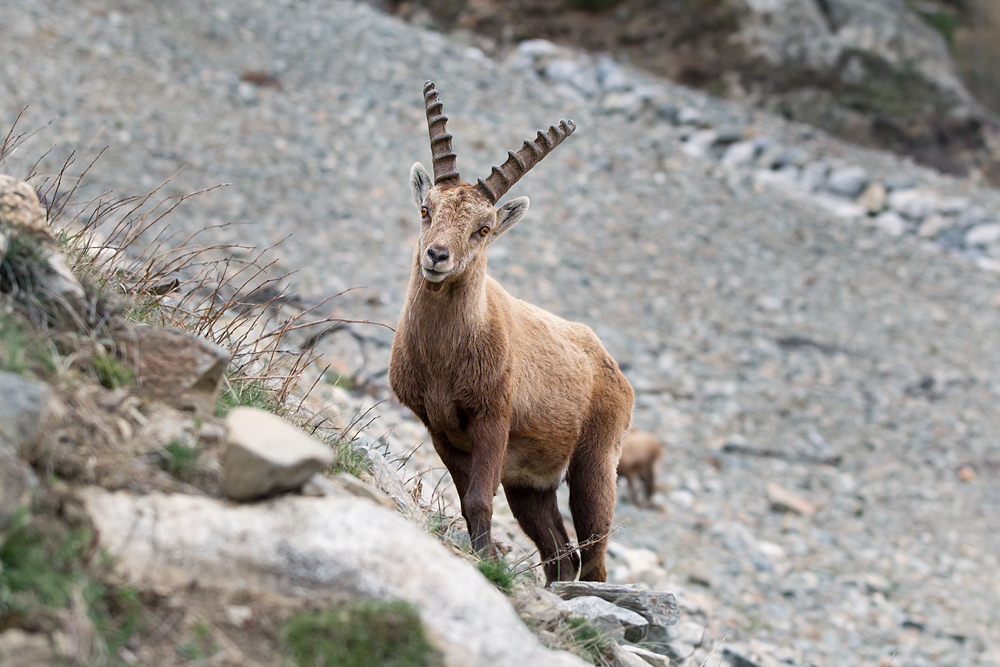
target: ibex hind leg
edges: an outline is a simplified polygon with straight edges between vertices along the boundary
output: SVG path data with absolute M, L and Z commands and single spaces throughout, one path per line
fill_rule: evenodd
M 580 580 L 585 581 L 606 581 L 607 575 L 605 556 L 613 519 L 617 490 L 617 476 L 616 469 L 620 453 L 619 440 L 624 429 L 619 429 L 616 424 L 610 427 L 595 424 L 584 433 L 570 462 L 567 478 L 570 490 L 570 507 L 580 547 L 581 561 Z
M 505 494 L 512 513 L 521 527 L 538 548 L 546 578 L 546 586 L 554 581 L 575 579 L 580 567 L 580 557 L 572 545 L 557 505 L 556 489 L 538 489 L 526 486 L 504 485 Z

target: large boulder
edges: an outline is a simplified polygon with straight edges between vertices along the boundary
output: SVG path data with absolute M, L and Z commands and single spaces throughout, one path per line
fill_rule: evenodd
M 220 347 L 196 335 L 171 327 L 160 327 L 141 324 L 134 327 L 124 327 L 116 335 L 116 340 L 122 349 L 131 368 L 135 369 L 137 382 L 142 392 L 178 409 L 189 410 L 202 417 L 213 414 L 222 381 L 232 355 Z
M 509 601 L 464 560 L 393 511 L 347 493 L 319 498 L 288 495 L 250 505 L 231 505 L 207 497 L 153 493 L 142 497 L 89 486 L 79 492 L 104 549 L 116 556 L 118 572 L 136 586 L 168 587 L 193 583 L 211 589 L 271 591 L 317 599 L 337 595 L 406 600 L 416 606 L 433 642 L 442 650 L 447 665 L 582 667 L 585 663 L 574 656 L 544 648 L 516 614 Z
M 724 66 L 737 74 L 743 89 L 753 91 L 768 109 L 856 140 L 902 151 L 945 171 L 962 171 L 975 161 L 987 159 L 985 128 L 994 121 L 974 100 L 961 79 L 942 34 L 902 0 L 738 0 L 730 4 L 739 8 L 734 41 L 744 53 L 742 59 L 734 58 Z

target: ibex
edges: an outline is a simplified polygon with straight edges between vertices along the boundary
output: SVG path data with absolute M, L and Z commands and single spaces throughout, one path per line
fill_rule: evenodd
M 623 450 L 617 469 L 619 477 L 624 477 L 627 481 L 632 502 L 638 506 L 653 507 L 652 499 L 655 489 L 656 469 L 664 453 L 664 448 L 661 442 L 652 434 L 633 431 L 627 434 L 623 442 Z M 636 476 L 642 481 L 645 498 L 640 498 L 634 479 Z
M 575 579 L 606 580 L 605 553 L 616 499 L 616 469 L 634 398 L 632 388 L 590 327 L 569 322 L 510 295 L 487 272 L 487 247 L 523 217 L 530 201 L 522 196 L 495 209 L 495 204 L 520 178 L 576 129 L 572 121 L 563 121 L 536 136 L 475 185 L 460 180 L 437 89 L 427 81 L 424 96 L 433 160 L 434 183 L 420 162 L 410 169 L 411 191 L 421 215 L 421 231 L 413 256 L 410 282 L 392 348 L 389 380 L 396 395 L 427 427 L 434 446 L 456 485 L 474 550 L 482 557 L 497 557 L 491 534 L 493 499 L 501 483 L 516 520 L 539 549 L 547 582 Z M 579 553 L 572 546 L 557 506 L 556 490 L 565 472 L 570 489 L 570 506 L 580 546 Z

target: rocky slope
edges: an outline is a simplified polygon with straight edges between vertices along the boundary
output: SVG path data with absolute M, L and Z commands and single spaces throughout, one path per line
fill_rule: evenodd
M 91 191 L 142 192 L 169 177 L 168 194 L 233 183 L 196 200 L 177 221 L 180 234 L 236 219 L 253 224 L 212 232 L 221 240 L 265 246 L 291 235 L 274 253 L 295 291 L 311 300 L 358 285 L 332 303 L 340 315 L 392 324 L 399 310 L 417 225 L 406 183 L 411 162 L 429 159 L 420 92 L 424 79 L 436 80 L 447 110 L 463 176 L 482 176 L 527 134 L 565 116 L 575 119 L 579 131 L 510 193 L 532 197 L 531 214 L 491 252 L 491 270 L 513 294 L 594 327 L 638 389 L 634 424 L 667 440 L 660 513 L 622 506 L 617 542 L 654 552 L 661 562 L 631 563 L 615 572 L 679 594 L 697 665 L 722 641 L 753 641 L 796 664 L 991 665 L 999 661 L 996 523 L 1000 380 L 996 238 L 967 236 L 1000 208 L 998 193 L 835 140 L 828 135 L 632 72 L 571 64 L 549 69 L 521 51 L 505 62 L 355 3 L 178 3 L 151 5 L 123 1 L 97 4 L 43 1 L 5 4 L 0 38 L 4 124 L 26 104 L 31 127 L 54 120 L 18 154 L 27 173 L 40 146 L 56 145 L 48 170 L 69 150 L 111 146 L 91 173 Z M 427 440 L 408 416 L 392 402 L 383 377 L 388 329 L 356 326 L 357 339 L 340 333 L 324 339 L 325 349 L 374 396 L 344 398 L 351 406 L 383 400 L 376 425 L 400 451 Z M 799 513 L 781 511 L 769 482 L 802 497 Z M 830 182 L 830 173 L 863 168 L 862 191 Z M 890 191 L 880 206 L 855 200 L 874 181 Z M 558 74 L 562 72 L 597 82 L 589 92 Z M 761 140 L 726 159 L 720 155 L 743 140 Z M 705 664 L 738 663 L 720 648 Z M 427 444 L 411 462 L 433 465 Z M 945 221 L 933 235 L 923 225 L 935 215 Z M 910 210 L 906 197 L 933 203 Z M 775 148 L 802 152 L 778 159 Z
M 992 96 L 987 66 L 996 28 L 984 19 L 990 8 L 976 8 L 975 3 L 891 0 L 698 0 L 687 2 L 658 2 L 654 0 L 576 0 L 560 3 L 531 0 L 508 2 L 451 0 L 373 1 L 411 20 L 462 34 L 493 54 L 505 54 L 523 39 L 546 38 L 567 46 L 602 52 L 669 79 L 822 128 L 850 140 L 911 155 L 924 164 L 958 174 L 981 169 L 991 178 L 996 168 L 995 143 L 997 118 L 970 95 L 966 81 L 986 95 Z M 952 61 L 952 52 L 959 58 L 962 66 Z

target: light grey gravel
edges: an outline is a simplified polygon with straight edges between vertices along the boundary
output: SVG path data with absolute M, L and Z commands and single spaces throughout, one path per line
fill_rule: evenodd
M 988 211 L 1000 211 L 998 193 L 923 169 L 895 157 L 850 146 L 818 132 L 631 72 L 634 79 L 664 91 L 619 114 L 571 86 L 593 84 L 564 66 L 565 85 L 553 86 L 529 68 L 493 62 L 466 44 L 404 24 L 354 2 L 0 1 L 0 128 L 27 105 L 23 128 L 41 130 L 1 167 L 21 177 L 47 148 L 54 150 L 40 167 L 52 172 L 73 148 L 85 159 L 108 145 L 81 197 L 112 189 L 117 197 L 142 193 L 170 178 L 164 194 L 178 194 L 221 183 L 232 184 L 187 202 L 170 218 L 185 233 L 232 220 L 253 224 L 210 231 L 212 239 L 266 246 L 290 235 L 276 253 L 293 289 L 311 300 L 358 285 L 333 303 L 341 314 L 394 324 L 402 301 L 418 224 L 406 183 L 411 163 L 430 159 L 420 88 L 428 78 L 439 85 L 463 176 L 474 181 L 537 129 L 570 117 L 580 129 L 509 193 L 533 199 L 530 215 L 491 252 L 490 271 L 515 295 L 595 328 L 638 389 L 634 426 L 665 438 L 663 514 L 622 505 L 618 541 L 660 553 L 671 585 L 698 599 L 709 626 L 699 661 L 729 632 L 732 640 L 764 642 L 802 665 L 876 665 L 889 659 L 904 666 L 1000 665 L 1000 414 L 1000 278 L 968 257 L 948 254 L 947 233 L 962 248 L 966 229 L 991 220 L 970 215 L 931 242 L 912 235 L 896 238 L 831 212 L 816 201 L 720 168 L 712 155 L 689 156 L 679 134 L 697 127 L 733 128 L 731 141 L 763 135 L 806 152 L 781 158 L 797 175 L 800 163 L 818 190 L 833 167 L 858 167 L 893 191 L 917 185 Z M 768 505 L 766 483 L 774 482 L 819 507 L 811 517 L 779 513 Z M 280 88 L 239 81 L 245 70 L 272 72 Z M 618 72 L 602 75 L 624 93 Z M 388 402 L 383 420 L 402 413 Z M 839 466 L 814 462 L 833 453 Z M 387 341 L 390 332 L 374 328 L 370 335 Z M 384 348 L 369 361 L 384 365 Z

